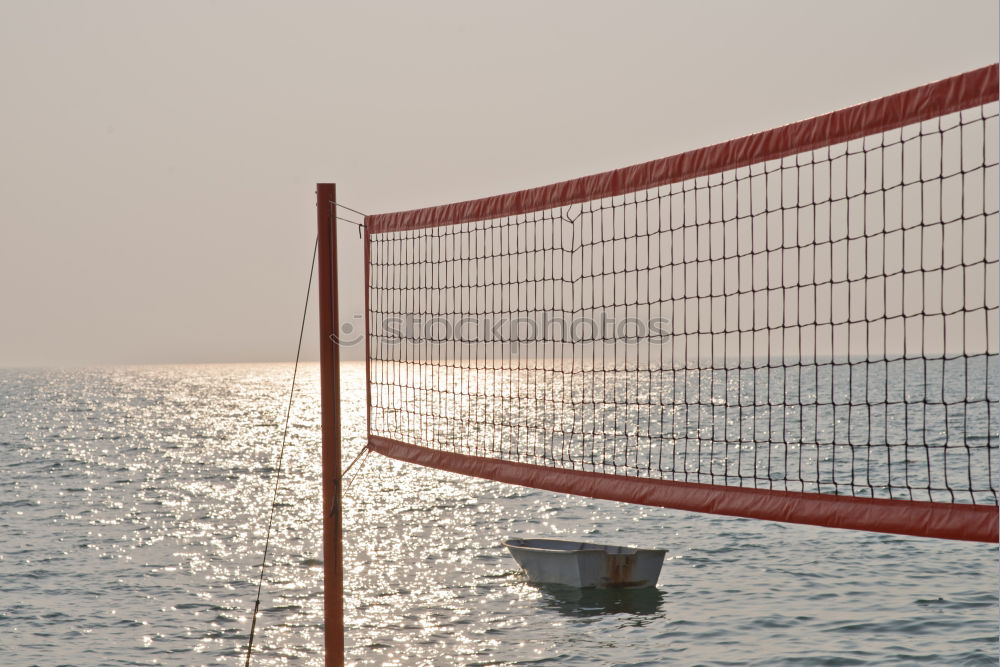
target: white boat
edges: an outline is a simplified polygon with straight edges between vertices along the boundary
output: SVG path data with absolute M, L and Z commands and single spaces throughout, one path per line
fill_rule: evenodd
M 662 549 L 645 549 L 552 539 L 510 539 L 502 543 L 509 549 L 512 556 L 525 572 L 529 581 L 541 584 L 558 584 L 580 588 L 599 587 L 642 588 L 656 585 L 666 551 Z

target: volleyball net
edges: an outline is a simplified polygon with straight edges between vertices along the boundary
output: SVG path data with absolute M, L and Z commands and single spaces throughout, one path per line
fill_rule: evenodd
M 1000 297 L 998 195 L 998 79 L 995 65 L 792 125 L 648 163 L 527 191 L 419 210 L 368 216 L 365 222 L 369 447 L 391 457 L 466 474 L 567 493 L 702 512 L 905 534 L 997 541 L 998 333 Z

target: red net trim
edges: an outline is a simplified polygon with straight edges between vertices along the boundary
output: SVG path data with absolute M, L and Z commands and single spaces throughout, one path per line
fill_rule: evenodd
M 998 508 L 994 506 L 877 499 L 668 481 L 556 468 L 460 454 L 417 446 L 369 434 L 369 448 L 391 458 L 460 474 L 551 491 L 613 501 L 748 518 L 925 537 L 987 542 L 998 542 Z
M 998 65 L 994 64 L 970 72 L 803 121 L 673 156 L 559 183 L 502 195 L 415 210 L 367 216 L 366 227 L 370 233 L 397 232 L 515 215 L 613 196 L 737 168 L 859 138 L 998 100 Z

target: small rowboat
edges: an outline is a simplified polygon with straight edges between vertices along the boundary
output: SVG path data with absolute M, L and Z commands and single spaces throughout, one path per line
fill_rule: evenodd
M 580 588 L 595 587 L 642 588 L 656 585 L 666 551 L 662 549 L 646 549 L 551 539 L 509 539 L 503 543 L 526 574 L 529 581 L 541 584 L 558 584 Z

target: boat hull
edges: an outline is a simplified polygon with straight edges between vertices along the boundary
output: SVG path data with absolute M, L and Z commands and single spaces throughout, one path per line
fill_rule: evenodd
M 529 581 L 540 584 L 555 584 L 581 588 L 642 588 L 656 585 L 666 551 L 661 549 L 641 549 L 572 541 L 545 539 L 512 539 L 504 542 L 512 556 L 525 572 Z

